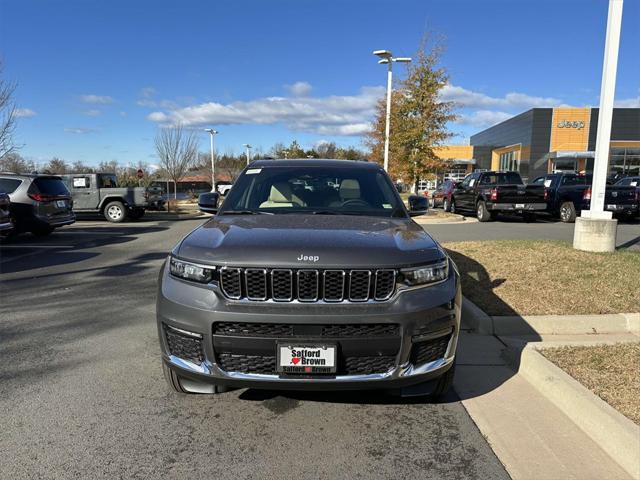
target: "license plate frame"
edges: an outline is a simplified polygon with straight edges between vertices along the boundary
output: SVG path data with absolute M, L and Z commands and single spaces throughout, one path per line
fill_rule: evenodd
M 67 208 L 67 201 L 65 200 L 56 200 L 55 204 L 57 208 Z
M 324 342 L 276 342 L 276 370 L 279 374 L 290 375 L 303 375 L 334 374 L 337 372 L 338 350 L 337 344 Z M 326 360 L 327 365 L 314 364 L 316 365 L 303 364 L 303 358 L 310 360 Z M 302 355 L 296 355 L 295 358 L 301 358 L 299 364 L 294 364 L 293 361 L 294 356 L 292 351 L 303 353 Z M 320 351 L 319 357 L 303 355 L 309 351 Z M 291 362 L 283 365 L 288 359 Z M 327 361 L 332 359 L 332 363 Z M 323 356 L 322 352 L 326 352 Z

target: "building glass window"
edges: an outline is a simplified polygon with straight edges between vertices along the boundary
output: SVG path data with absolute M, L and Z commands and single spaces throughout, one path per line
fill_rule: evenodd
M 513 151 L 500 154 L 499 160 L 500 170 L 505 171 L 519 171 L 519 166 L 518 151 Z
M 640 148 L 610 148 L 609 169 L 609 174 L 617 176 L 636 176 L 640 175 Z

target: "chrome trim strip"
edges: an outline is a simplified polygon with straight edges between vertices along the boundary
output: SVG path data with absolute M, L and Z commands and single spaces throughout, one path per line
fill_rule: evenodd
M 385 301 L 392 297 L 395 292 L 396 288 L 396 274 L 397 276 L 396 270 L 392 269 L 380 269 L 376 270 L 374 282 L 374 300 L 381 301 Z M 389 294 L 385 297 L 378 297 L 377 294 L 378 274 L 379 276 L 380 272 L 393 272 L 393 286 Z
M 224 266 L 220 268 L 220 276 L 219 278 L 221 289 L 225 297 L 236 300 L 242 299 L 242 290 L 238 296 L 232 296 L 228 294 L 225 288 L 223 279 L 223 275 L 224 271 L 233 271 L 237 272 L 238 276 L 239 276 L 238 281 L 241 291 L 242 289 L 242 272 L 241 268 Z
M 334 303 L 340 302 L 344 300 L 345 281 L 346 277 L 346 272 L 343 270 L 333 269 L 323 270 L 323 299 L 325 302 Z M 342 281 L 341 294 L 340 298 L 334 299 L 327 299 L 326 292 L 326 284 L 327 286 L 326 276 L 327 272 L 337 272 L 341 273 L 342 277 Z
M 350 270 L 349 275 L 349 301 L 356 302 L 364 302 L 368 301 L 370 297 L 371 281 L 371 277 L 372 275 L 371 270 L 357 269 L 353 269 L 355 270 Z M 367 293 L 366 297 L 357 299 L 352 297 L 351 293 L 352 289 L 352 276 L 354 272 L 365 272 L 368 274 Z
M 244 272 L 244 276 L 245 290 L 247 295 L 247 299 L 254 301 L 263 301 L 267 300 L 268 296 L 267 277 L 267 270 L 263 268 L 245 268 L 243 274 Z M 264 284 L 264 297 L 253 297 L 249 295 L 248 280 L 248 272 L 262 272 L 262 276 Z
M 293 269 L 272 269 L 270 273 L 271 277 L 271 298 L 276 302 L 289 302 L 294 300 L 293 292 Z M 290 296 L 287 298 L 282 297 L 276 298 L 273 288 L 274 283 L 273 278 L 275 272 L 288 272 L 289 276 L 289 286 Z
M 319 271 L 315 269 L 300 269 L 296 271 L 297 289 L 297 299 L 301 302 L 305 302 L 305 303 L 318 301 L 319 297 Z M 304 299 L 300 298 L 300 274 L 304 272 L 315 272 L 316 288 L 316 294 L 314 298 Z

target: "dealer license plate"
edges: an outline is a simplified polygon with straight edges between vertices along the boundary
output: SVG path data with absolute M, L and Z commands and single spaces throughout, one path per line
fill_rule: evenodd
M 517 204 L 515 205 L 516 209 L 523 209 L 525 208 L 525 204 Z
M 56 206 L 60 208 L 66 208 L 67 205 L 66 200 L 57 200 L 56 202 Z
M 302 344 L 277 344 L 277 371 L 282 373 L 291 374 L 323 374 L 336 372 L 336 345 Z
M 608 204 L 606 207 L 607 210 L 617 210 L 618 206 L 615 204 Z

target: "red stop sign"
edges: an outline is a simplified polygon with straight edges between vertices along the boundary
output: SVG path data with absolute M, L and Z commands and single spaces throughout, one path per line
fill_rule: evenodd
M 144 177 L 144 173 L 142 169 L 138 169 L 137 172 L 137 177 L 141 179 L 142 178 Z

